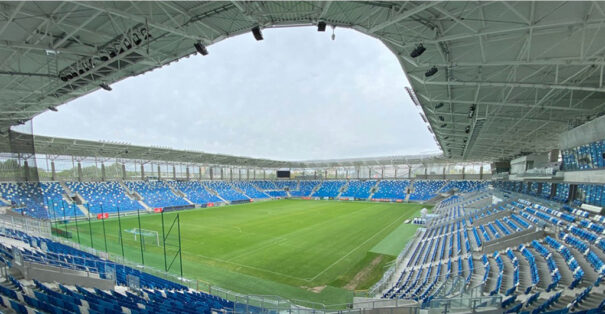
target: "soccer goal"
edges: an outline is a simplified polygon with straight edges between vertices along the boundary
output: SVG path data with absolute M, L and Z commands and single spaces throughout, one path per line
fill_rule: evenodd
M 134 235 L 134 239 L 135 241 L 139 239 L 138 237 L 142 237 L 144 245 L 146 245 L 149 241 L 149 243 L 153 243 L 157 246 L 160 246 L 159 235 L 160 234 L 156 231 L 144 229 L 134 228 L 133 229 L 129 229 L 123 230 L 127 233 L 129 233 Z

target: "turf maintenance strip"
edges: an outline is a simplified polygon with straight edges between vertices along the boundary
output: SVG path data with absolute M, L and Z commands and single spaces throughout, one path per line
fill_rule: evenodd
M 315 276 L 309 279 L 306 279 L 306 281 L 312 281 L 316 279 L 321 275 L 331 268 L 337 264 L 364 245 L 368 242 L 374 238 L 379 234 L 396 223 L 401 223 L 399 220 L 404 216 L 407 214 L 407 213 L 402 215 L 396 220 L 391 223 L 383 228 L 367 239 L 362 243 L 358 246 L 354 248 L 346 254 L 330 265 Z

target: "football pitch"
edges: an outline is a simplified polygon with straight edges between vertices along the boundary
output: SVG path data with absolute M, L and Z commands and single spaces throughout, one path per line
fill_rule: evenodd
M 275 200 L 220 207 L 214 207 L 164 213 L 164 233 L 167 234 L 165 256 L 162 235 L 162 215 L 140 213 L 140 228 L 152 232 L 143 238 L 143 251 L 140 237 L 128 232 L 139 227 L 137 214 L 103 221 L 80 221 L 58 226 L 72 232 L 72 241 L 123 257 L 130 261 L 163 270 L 167 264 L 173 273 L 180 273 L 180 257 L 174 258 L 178 248 L 177 224 L 173 224 L 178 213 L 180 218 L 183 277 L 242 293 L 260 295 L 274 295 L 289 299 L 309 301 L 326 304 L 339 304 L 351 302 L 354 290 L 365 290 L 380 279 L 389 262 L 393 261 L 416 231 L 417 225 L 402 223 L 409 218 L 419 215 L 420 209 L 428 206 L 416 204 L 303 200 Z M 153 230 L 160 236 L 158 245 Z

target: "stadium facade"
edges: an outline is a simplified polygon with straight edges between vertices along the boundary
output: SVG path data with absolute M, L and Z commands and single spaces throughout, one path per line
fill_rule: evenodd
M 19 312 L 169 312 L 356 311 L 386 309 L 412 313 L 424 312 L 559 313 L 575 312 L 598 313 L 605 311 L 601 281 L 605 275 L 605 160 L 605 133 L 603 69 L 605 5 L 599 2 L 214 2 L 48 2 L 1 2 L 6 19 L 0 23 L 1 93 L 0 145 L 1 267 L 0 299 L 4 310 Z M 212 53 L 212 44 L 244 32 L 262 40 L 262 29 L 286 26 L 349 27 L 379 39 L 396 55 L 412 86 L 405 91 L 417 107 L 443 154 L 312 161 L 278 161 L 117 143 L 46 137 L 24 132 L 33 117 L 95 90 L 111 90 L 111 83 L 150 71 L 189 55 Z M 184 278 L 180 214 L 191 208 L 220 206 L 284 198 L 393 203 L 418 203 L 435 205 L 432 212 L 414 221 L 422 224 L 378 282 L 346 305 L 330 306 L 243 294 L 204 286 Z M 122 256 L 111 254 L 105 231 L 114 218 L 118 224 L 139 221 L 123 235 L 120 224 L 117 244 L 131 237 L 140 244 L 141 263 L 127 258 L 122 244 Z M 163 250 L 163 270 L 145 267 L 145 250 Z M 141 220 L 161 216 L 161 231 L 144 229 Z M 102 227 L 104 237 L 93 236 L 93 222 Z M 277 178 L 277 170 L 291 171 L 289 178 Z M 79 225 L 88 225 L 89 236 L 79 234 Z M 109 28 L 117 20 L 122 28 Z

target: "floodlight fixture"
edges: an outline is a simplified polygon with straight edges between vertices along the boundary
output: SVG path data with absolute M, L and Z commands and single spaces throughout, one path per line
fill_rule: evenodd
M 204 56 L 208 55 L 208 51 L 206 47 L 200 42 L 196 42 L 194 45 L 195 48 L 197 52 Z

